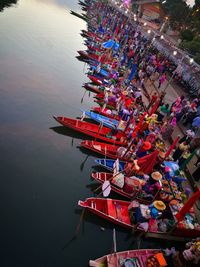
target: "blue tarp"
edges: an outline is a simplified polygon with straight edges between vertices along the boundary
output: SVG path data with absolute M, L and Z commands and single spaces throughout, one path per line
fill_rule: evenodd
M 107 41 L 102 44 L 103 47 L 107 49 L 111 49 L 112 48 L 114 50 L 118 50 L 119 48 L 119 43 L 115 42 L 115 41 L 111 39 Z
M 175 172 L 179 169 L 179 165 L 175 162 L 171 161 L 164 161 L 164 164 L 165 166 L 170 168 L 171 169 L 170 174 L 170 176 L 175 176 Z

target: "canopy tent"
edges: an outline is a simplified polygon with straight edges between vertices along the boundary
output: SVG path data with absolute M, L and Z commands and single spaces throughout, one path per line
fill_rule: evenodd
M 115 50 L 118 50 L 119 48 L 119 43 L 111 39 L 107 41 L 102 44 L 103 48 Z
M 138 171 L 142 172 L 141 171 L 146 174 L 148 174 L 154 171 L 153 170 L 153 169 L 156 163 L 157 158 L 159 154 L 159 151 L 157 150 L 153 151 L 155 152 L 150 153 L 150 154 L 140 158 L 137 161 L 138 166 L 139 164 L 140 170 Z

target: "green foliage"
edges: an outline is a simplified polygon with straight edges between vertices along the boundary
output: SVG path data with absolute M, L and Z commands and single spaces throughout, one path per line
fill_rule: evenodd
M 200 63 L 200 53 L 196 53 L 198 54 L 194 57 L 195 63 L 196 61 L 199 65 Z
M 170 26 L 174 29 L 181 29 L 181 26 L 185 25 L 189 19 L 190 13 L 191 11 L 189 7 L 184 0 L 168 0 L 167 2 L 163 4 L 163 8 L 165 12 L 169 17 Z
M 181 39 L 184 40 L 188 41 L 192 41 L 195 36 L 194 32 L 192 32 L 192 31 L 188 29 L 181 32 Z
M 194 55 L 194 56 L 198 58 L 199 56 L 197 55 L 200 55 L 200 43 L 199 41 L 191 40 L 193 41 L 184 42 L 182 43 L 182 47 L 188 51 L 190 53 Z

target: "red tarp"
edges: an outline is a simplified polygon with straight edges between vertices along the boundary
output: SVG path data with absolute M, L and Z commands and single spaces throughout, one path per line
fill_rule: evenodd
M 150 153 L 150 154 L 140 158 L 137 161 L 138 166 L 139 164 L 140 170 L 138 171 L 141 171 L 145 173 L 145 174 L 149 174 L 149 173 L 153 172 L 153 169 L 156 163 L 157 158 L 159 154 L 159 151 L 157 150 L 153 151 L 155 152 Z
M 167 158 L 170 154 L 178 142 L 180 138 L 180 136 L 177 136 L 175 140 L 174 140 L 172 144 L 168 150 L 165 155 L 165 158 Z
M 200 188 L 198 188 L 198 189 L 188 200 L 184 205 L 182 209 L 176 214 L 176 218 L 178 221 L 178 222 L 184 219 L 185 216 L 193 206 L 195 203 L 200 197 Z

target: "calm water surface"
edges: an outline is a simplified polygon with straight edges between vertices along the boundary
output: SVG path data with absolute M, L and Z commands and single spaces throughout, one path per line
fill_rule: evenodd
M 6 3 L 17 2 L 17 4 L 4 8 L 0 15 L 0 134 L 1 184 L 0 188 L 1 204 L 0 234 L 1 249 L 0 266 L 24 266 L 29 267 L 36 266 L 87 266 L 89 259 L 98 257 L 110 252 L 112 248 L 112 225 L 86 213 L 78 237 L 70 242 L 75 232 L 79 222 L 81 209 L 77 205 L 78 200 L 92 196 L 90 175 L 94 161 L 94 157 L 83 153 L 77 147 L 80 143 L 80 137 L 69 130 L 65 130 L 54 121 L 51 115 L 63 115 L 75 117 L 80 115 L 80 108 L 89 108 L 93 104 L 92 97 L 87 93 L 81 105 L 81 99 L 84 92 L 81 85 L 88 80 L 84 72 L 85 64 L 76 60 L 77 50 L 84 49 L 82 38 L 79 34 L 81 29 L 87 28 L 85 22 L 69 14 L 70 9 L 78 11 L 79 7 L 74 0 L 19 0 L 17 1 L 2 1 Z M 130 238 L 127 232 L 117 228 L 118 250 L 136 248 L 138 243 Z M 142 246 L 147 247 L 146 242 L 142 240 Z M 105 227 L 105 231 L 100 230 L 101 226 Z

